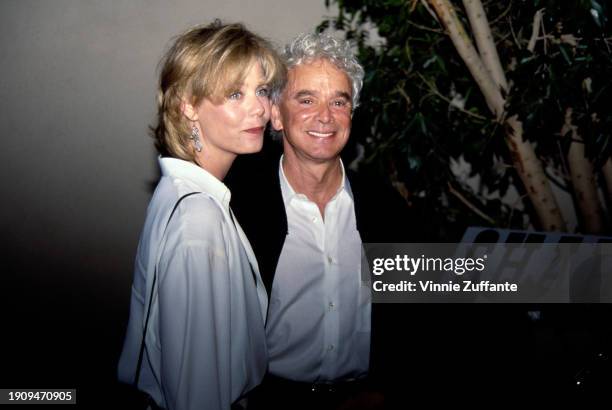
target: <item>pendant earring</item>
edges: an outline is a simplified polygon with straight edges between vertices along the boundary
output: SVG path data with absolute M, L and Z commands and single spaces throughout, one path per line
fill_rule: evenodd
M 190 139 L 193 140 L 193 143 L 197 152 L 201 152 L 202 150 L 202 145 L 200 141 L 198 128 L 194 125 L 193 124 Z

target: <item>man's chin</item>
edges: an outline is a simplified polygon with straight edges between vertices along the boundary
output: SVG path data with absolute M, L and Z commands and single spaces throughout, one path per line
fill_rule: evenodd
M 339 147 L 335 146 L 336 147 L 323 147 L 327 149 L 315 149 L 310 152 L 310 156 L 314 159 L 316 159 L 323 162 L 334 161 L 339 157 L 343 147 Z
M 329 164 L 336 162 L 340 157 L 340 153 L 338 152 L 336 153 L 317 153 L 312 155 L 308 155 L 308 157 L 312 162 L 320 164 L 331 163 Z

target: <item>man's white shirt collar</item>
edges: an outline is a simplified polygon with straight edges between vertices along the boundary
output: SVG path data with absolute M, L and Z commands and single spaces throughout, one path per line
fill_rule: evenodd
M 283 161 L 284 155 L 281 155 L 279 163 L 279 175 L 281 190 L 285 207 L 289 206 L 289 205 L 294 198 L 305 200 L 309 200 L 304 194 L 296 193 L 286 177 L 283 167 Z M 329 202 L 332 202 L 342 191 L 346 191 L 346 192 L 352 200 L 353 198 L 352 192 L 350 188 L 350 184 L 347 179 L 344 166 L 342 160 L 339 159 L 342 177 L 341 178 L 341 184 L 336 192 Z

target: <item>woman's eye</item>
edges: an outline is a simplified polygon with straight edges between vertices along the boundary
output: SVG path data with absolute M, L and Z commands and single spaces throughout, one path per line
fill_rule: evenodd
M 242 96 L 242 92 L 238 91 L 231 93 L 228 98 L 231 99 L 236 100 L 241 98 Z
M 257 94 L 257 96 L 269 97 L 270 94 L 269 89 L 266 88 L 262 88 L 258 90 L 256 94 Z

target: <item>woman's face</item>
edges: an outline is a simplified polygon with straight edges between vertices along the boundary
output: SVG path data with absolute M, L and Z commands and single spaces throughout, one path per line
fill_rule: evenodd
M 269 89 L 259 63 L 254 62 L 250 66 L 242 86 L 225 97 L 222 102 L 216 104 L 205 98 L 197 108 L 197 122 L 199 126 L 202 145 L 202 154 L 215 162 L 227 159 L 231 161 L 239 154 L 253 153 L 261 150 L 263 142 L 263 134 L 270 115 Z

